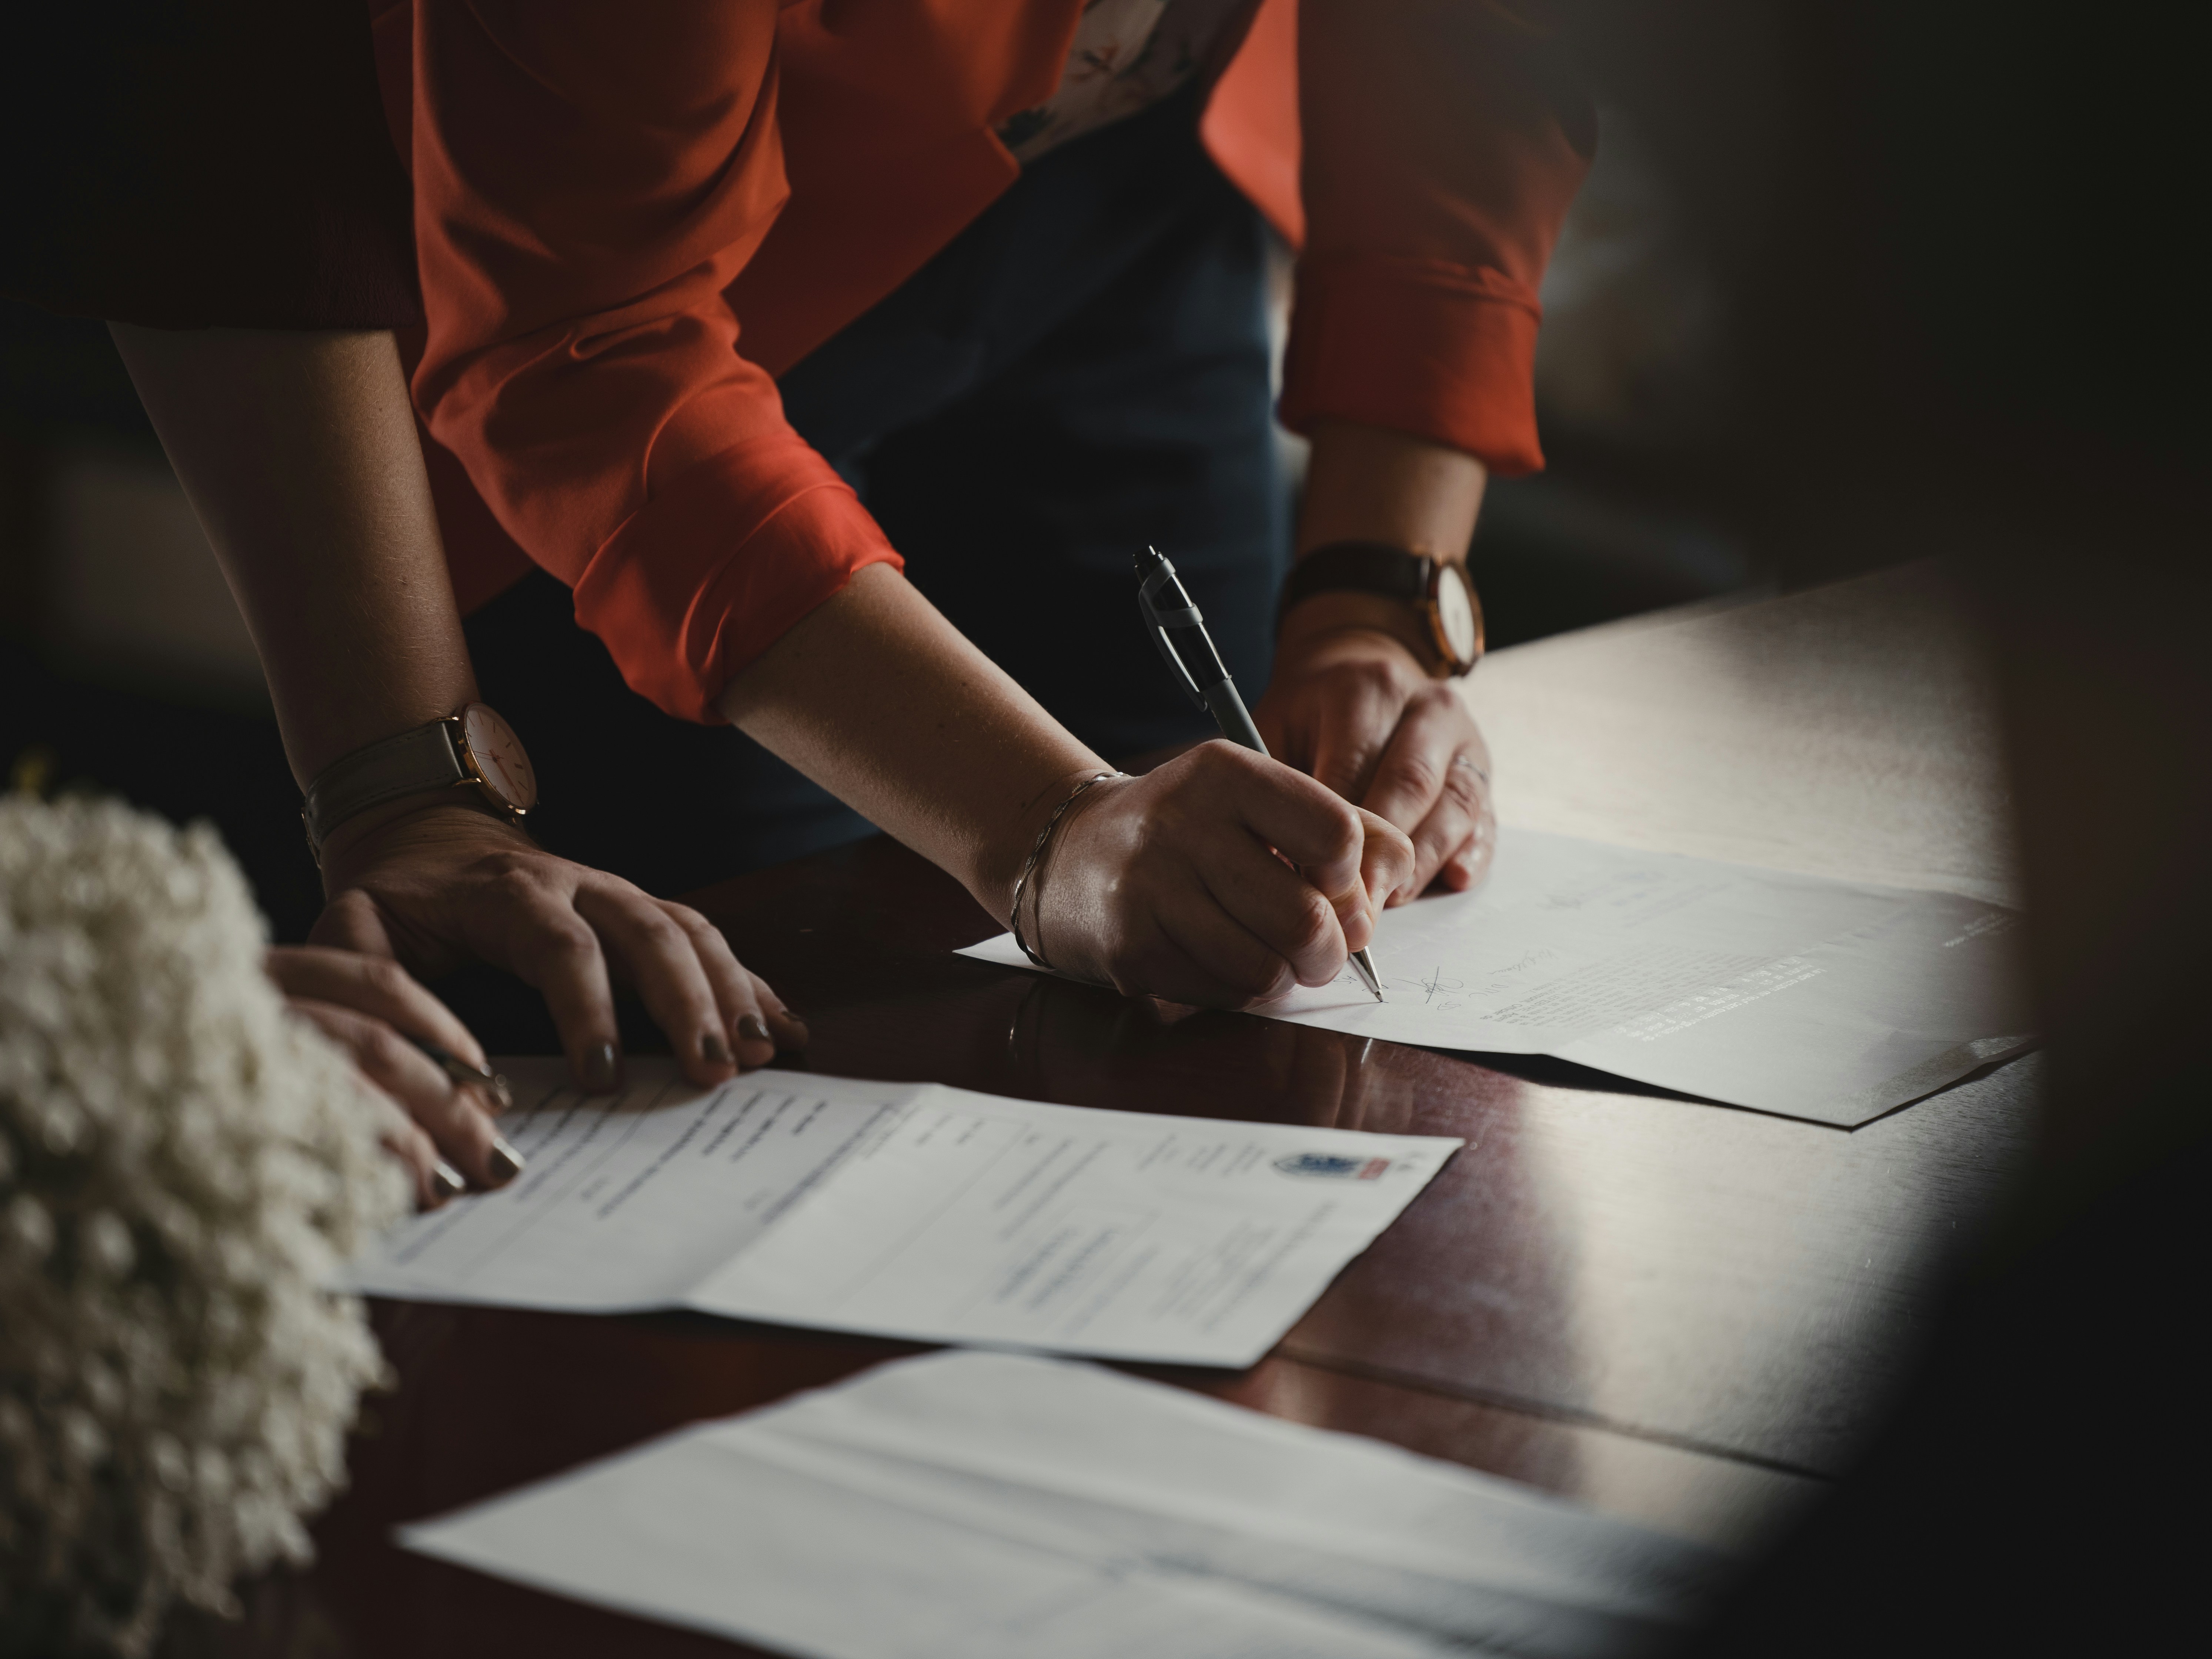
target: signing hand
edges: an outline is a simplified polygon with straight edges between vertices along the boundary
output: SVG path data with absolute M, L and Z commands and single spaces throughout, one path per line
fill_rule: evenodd
M 1348 953 L 1370 943 L 1379 902 L 1413 878 L 1413 848 L 1403 833 L 1285 766 L 1224 741 L 1212 741 L 1138 778 L 1098 785 L 1078 801 L 1057 833 L 1042 873 L 1033 939 L 1054 966 L 1138 994 L 1217 1006 L 1243 1007 L 1303 985 L 1328 984 L 1343 970 Z
M 1268 690 L 1255 710 L 1255 723 L 1275 755 L 1411 836 L 1415 856 L 1407 878 L 1384 902 L 1398 905 L 1419 896 L 1434 880 L 1455 891 L 1471 888 L 1486 874 L 1497 836 L 1489 784 L 1491 761 L 1480 732 L 1452 685 L 1431 678 L 1413 650 L 1390 627 L 1389 600 L 1334 593 L 1316 595 L 1294 609 L 1285 621 Z
M 482 1069 L 485 1058 L 472 1036 L 439 1000 L 392 960 L 343 950 L 307 946 L 272 948 L 264 957 L 265 970 L 287 997 L 289 1007 L 346 1049 L 371 1087 L 393 1107 L 384 1135 L 385 1144 L 414 1175 L 418 1204 L 433 1207 L 471 1184 L 482 1189 L 503 1185 L 520 1171 L 521 1158 L 497 1132 L 489 1114 L 505 1105 L 479 1085 L 459 1085 L 409 1038 L 422 1039 Z
M 616 979 L 635 988 L 694 1084 L 708 1086 L 806 1043 L 807 1030 L 763 981 L 739 964 L 720 931 L 694 909 L 653 897 L 626 880 L 545 854 L 517 828 L 467 806 L 414 802 L 387 817 L 372 813 L 338 827 L 324 848 L 324 876 L 330 901 L 310 940 L 397 960 L 428 977 L 473 960 L 510 970 L 544 994 L 580 1086 L 611 1091 L 619 1081 L 620 1054 L 613 992 Z

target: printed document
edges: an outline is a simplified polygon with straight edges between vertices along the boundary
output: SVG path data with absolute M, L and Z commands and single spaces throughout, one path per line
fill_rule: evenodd
M 1470 893 L 1428 898 L 1383 913 L 1372 948 L 1388 1001 L 1377 1006 L 1348 968 L 1332 986 L 1298 989 L 1255 1012 L 1358 1035 L 1463 1051 L 1551 1054 L 1632 1079 L 1721 1102 L 1835 1125 L 1855 1126 L 2033 1045 L 2028 1000 L 2019 963 L 2019 913 L 1960 896 L 1871 886 L 1616 847 L 1536 831 L 1504 830 L 1486 884 Z M 1030 966 L 1008 935 L 963 952 L 1007 966 Z
M 1483 1651 L 1571 1659 L 1653 1651 L 1722 1584 L 1727 1558 L 1506 1481 L 1360 1437 L 1296 1425 L 1169 1386 L 1079 1364 L 1013 1355 L 954 1352 L 898 1361 L 756 1413 L 692 1428 L 457 1514 L 401 1529 L 408 1548 L 571 1597 L 817 1659 L 1420 1659 Z
M 725 1316 L 929 1341 L 1048 1350 L 1174 1363 L 1247 1365 L 1261 1356 L 1463 1144 L 1455 1139 L 1176 1117 L 1042 1104 L 931 1085 L 880 1084 L 763 1070 L 706 1091 L 684 1085 L 669 1061 L 635 1060 L 623 1094 L 586 1097 L 568 1085 L 559 1060 L 501 1060 L 520 1103 L 501 1125 L 527 1163 L 514 1183 L 405 1221 L 349 1271 L 349 1288 L 397 1297 L 595 1312 L 684 1307 Z

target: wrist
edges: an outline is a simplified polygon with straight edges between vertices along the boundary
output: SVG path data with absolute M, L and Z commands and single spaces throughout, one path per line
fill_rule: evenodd
M 1297 653 L 1325 638 L 1354 632 L 1383 636 L 1401 646 L 1425 678 L 1432 672 L 1433 647 L 1426 637 L 1425 620 L 1406 605 L 1386 596 L 1351 591 L 1328 591 L 1310 595 L 1284 613 L 1277 638 L 1278 659 Z
M 995 918 L 1004 923 L 1012 915 L 1017 886 L 1041 836 L 1062 805 L 1091 777 L 1116 769 L 1096 760 L 1054 775 L 1024 801 L 1019 811 L 981 850 L 975 868 L 964 883 L 974 897 Z M 1088 800 L 1077 802 L 1069 815 L 1080 811 Z M 1063 817 L 1057 830 L 1065 832 L 1068 821 Z
M 344 872 L 365 850 L 404 827 L 459 823 L 471 831 L 489 823 L 522 846 L 536 845 L 507 815 L 492 805 L 473 787 L 464 784 L 425 791 L 382 802 L 350 817 L 333 829 L 322 844 L 320 861 L 326 894 L 347 885 Z M 457 813 L 467 815 L 458 822 L 451 816 Z

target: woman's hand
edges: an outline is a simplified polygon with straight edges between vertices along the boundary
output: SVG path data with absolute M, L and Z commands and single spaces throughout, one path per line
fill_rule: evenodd
M 1384 901 L 1394 905 L 1417 898 L 1433 882 L 1462 891 L 1486 876 L 1496 840 L 1488 750 L 1474 719 L 1452 684 L 1431 678 L 1407 645 L 1381 623 L 1392 602 L 1359 595 L 1322 594 L 1307 600 L 1287 617 L 1267 691 L 1255 711 L 1255 722 L 1274 753 L 1343 796 L 1399 827 L 1412 837 L 1416 856 L 1408 880 Z
M 494 1127 L 491 1114 L 507 1104 L 484 1085 L 459 1084 L 410 1039 L 428 1042 L 482 1070 L 486 1059 L 471 1033 L 439 1000 L 392 960 L 315 945 L 271 948 L 264 964 L 294 1011 L 347 1050 L 366 1080 L 396 1108 L 385 1142 L 415 1176 L 419 1204 L 430 1208 L 472 1185 L 481 1189 L 503 1185 L 521 1170 L 522 1160 Z
M 1220 740 L 1204 744 L 1142 777 L 1097 786 L 1069 811 L 1036 875 L 1036 908 L 1024 896 L 1024 926 L 1054 966 L 1135 993 L 1217 1006 L 1244 1007 L 1301 985 L 1326 985 L 1343 971 L 1348 954 L 1372 939 L 1375 910 L 1413 878 L 1414 849 L 1403 832 L 1286 766 Z M 1081 780 L 1079 774 L 1047 803 L 1048 811 Z
M 340 825 L 324 847 L 324 875 L 331 901 L 309 936 L 313 942 L 396 960 L 428 977 L 478 959 L 512 972 L 544 994 L 579 1086 L 598 1091 L 617 1087 L 621 1059 L 613 989 L 617 979 L 635 988 L 693 1084 L 707 1087 L 805 1045 L 808 1032 L 765 982 L 739 964 L 720 931 L 692 908 L 653 897 L 624 879 L 546 854 L 515 827 L 471 807 L 439 802 L 407 801 Z

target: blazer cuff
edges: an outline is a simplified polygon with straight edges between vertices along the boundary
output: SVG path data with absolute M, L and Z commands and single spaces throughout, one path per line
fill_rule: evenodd
M 1540 309 L 1534 290 L 1499 271 L 1411 258 L 1354 254 L 1302 261 L 1286 355 L 1279 418 L 1292 430 L 1305 433 L 1316 421 L 1340 418 L 1407 432 L 1472 453 L 1497 476 L 1513 477 L 1541 469 L 1533 392 L 1534 349 Z
M 775 434 L 735 446 L 688 469 L 621 526 L 589 564 L 574 588 L 577 621 L 605 642 L 629 686 L 671 714 L 703 724 L 726 724 L 714 702 L 727 683 L 806 615 L 840 591 L 865 565 L 902 562 L 851 489 L 818 454 L 794 434 Z

